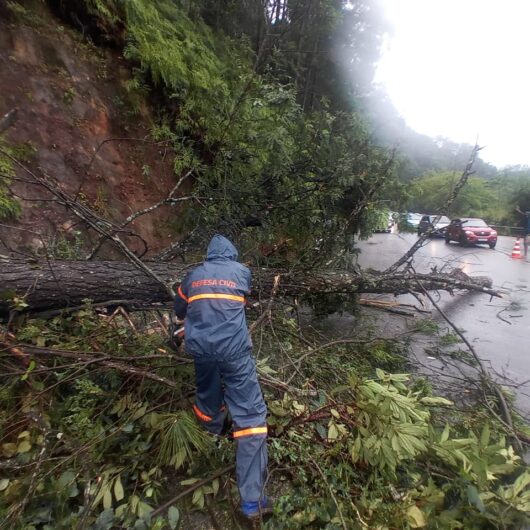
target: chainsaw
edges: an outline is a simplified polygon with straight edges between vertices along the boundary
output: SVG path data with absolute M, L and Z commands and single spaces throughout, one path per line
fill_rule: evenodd
M 185 333 L 184 322 L 183 320 L 178 320 L 174 315 L 171 319 L 169 327 L 169 341 L 171 348 L 175 351 L 180 351 L 182 346 L 184 342 Z

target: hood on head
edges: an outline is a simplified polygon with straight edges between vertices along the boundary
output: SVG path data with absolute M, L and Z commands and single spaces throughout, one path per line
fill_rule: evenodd
M 220 235 L 216 235 L 212 237 L 212 238 L 208 246 L 207 251 L 207 260 L 224 259 L 229 260 L 236 261 L 238 257 L 238 252 L 234 245 L 226 238 Z

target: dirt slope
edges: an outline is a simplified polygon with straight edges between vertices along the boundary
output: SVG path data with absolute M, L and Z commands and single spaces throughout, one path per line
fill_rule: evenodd
M 105 143 L 90 163 L 99 144 L 110 138 L 147 138 L 152 126 L 150 111 L 142 96 L 125 90 L 130 76 L 129 66 L 117 51 L 94 47 L 72 28 L 65 27 L 40 3 L 39 11 L 19 9 L 14 16 L 4 9 L 0 14 L 0 116 L 14 108 L 18 108 L 18 120 L 4 135 L 5 141 L 24 152 L 30 167 L 40 168 L 57 179 L 66 190 L 73 193 L 80 189 L 80 197 L 106 217 L 119 221 L 134 211 L 154 203 L 164 197 L 177 180 L 172 169 L 174 154 L 165 148 L 145 142 L 123 141 Z M 77 221 L 52 202 L 38 202 L 22 200 L 23 211 L 19 220 L 1 221 L 17 229 L 0 226 L 0 253 L 6 253 L 6 246 L 19 250 L 33 250 L 65 240 L 74 241 Z M 149 244 L 152 253 L 159 250 L 175 239 L 178 222 L 178 210 L 167 207 L 142 218 L 131 225 Z M 18 196 L 31 199 L 49 197 L 35 186 L 17 182 L 11 187 Z M 28 178 L 22 171 L 18 171 L 18 177 Z M 108 248 L 101 255 L 112 256 Z M 88 248 L 89 241 L 82 242 Z

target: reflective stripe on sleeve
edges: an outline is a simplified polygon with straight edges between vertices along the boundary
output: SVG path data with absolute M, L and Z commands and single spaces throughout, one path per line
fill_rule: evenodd
M 185 296 L 181 288 L 181 286 L 179 286 L 178 291 L 178 293 L 182 299 L 189 303 L 189 299 Z
M 193 406 L 193 410 L 196 415 L 199 419 L 203 421 L 208 422 L 212 421 L 212 417 L 209 416 L 205 414 L 194 404 Z
M 236 438 L 248 436 L 256 434 L 267 434 L 267 427 L 265 426 L 263 427 L 249 428 L 233 432 L 233 437 Z
M 233 295 L 216 293 L 205 293 L 192 296 L 187 299 L 188 303 L 190 303 L 196 300 L 205 299 L 223 299 L 235 301 L 244 303 L 246 299 L 242 296 Z

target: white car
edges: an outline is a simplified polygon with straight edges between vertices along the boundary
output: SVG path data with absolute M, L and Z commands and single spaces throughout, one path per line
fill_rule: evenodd
M 424 215 L 421 219 L 417 229 L 418 236 L 420 236 L 424 233 L 430 230 L 429 237 L 444 237 L 447 229 L 451 221 L 445 216 L 437 215 Z
M 422 214 L 410 212 L 406 214 L 405 219 L 406 223 L 412 227 L 412 228 L 417 229 L 419 225 L 420 221 L 422 217 Z

